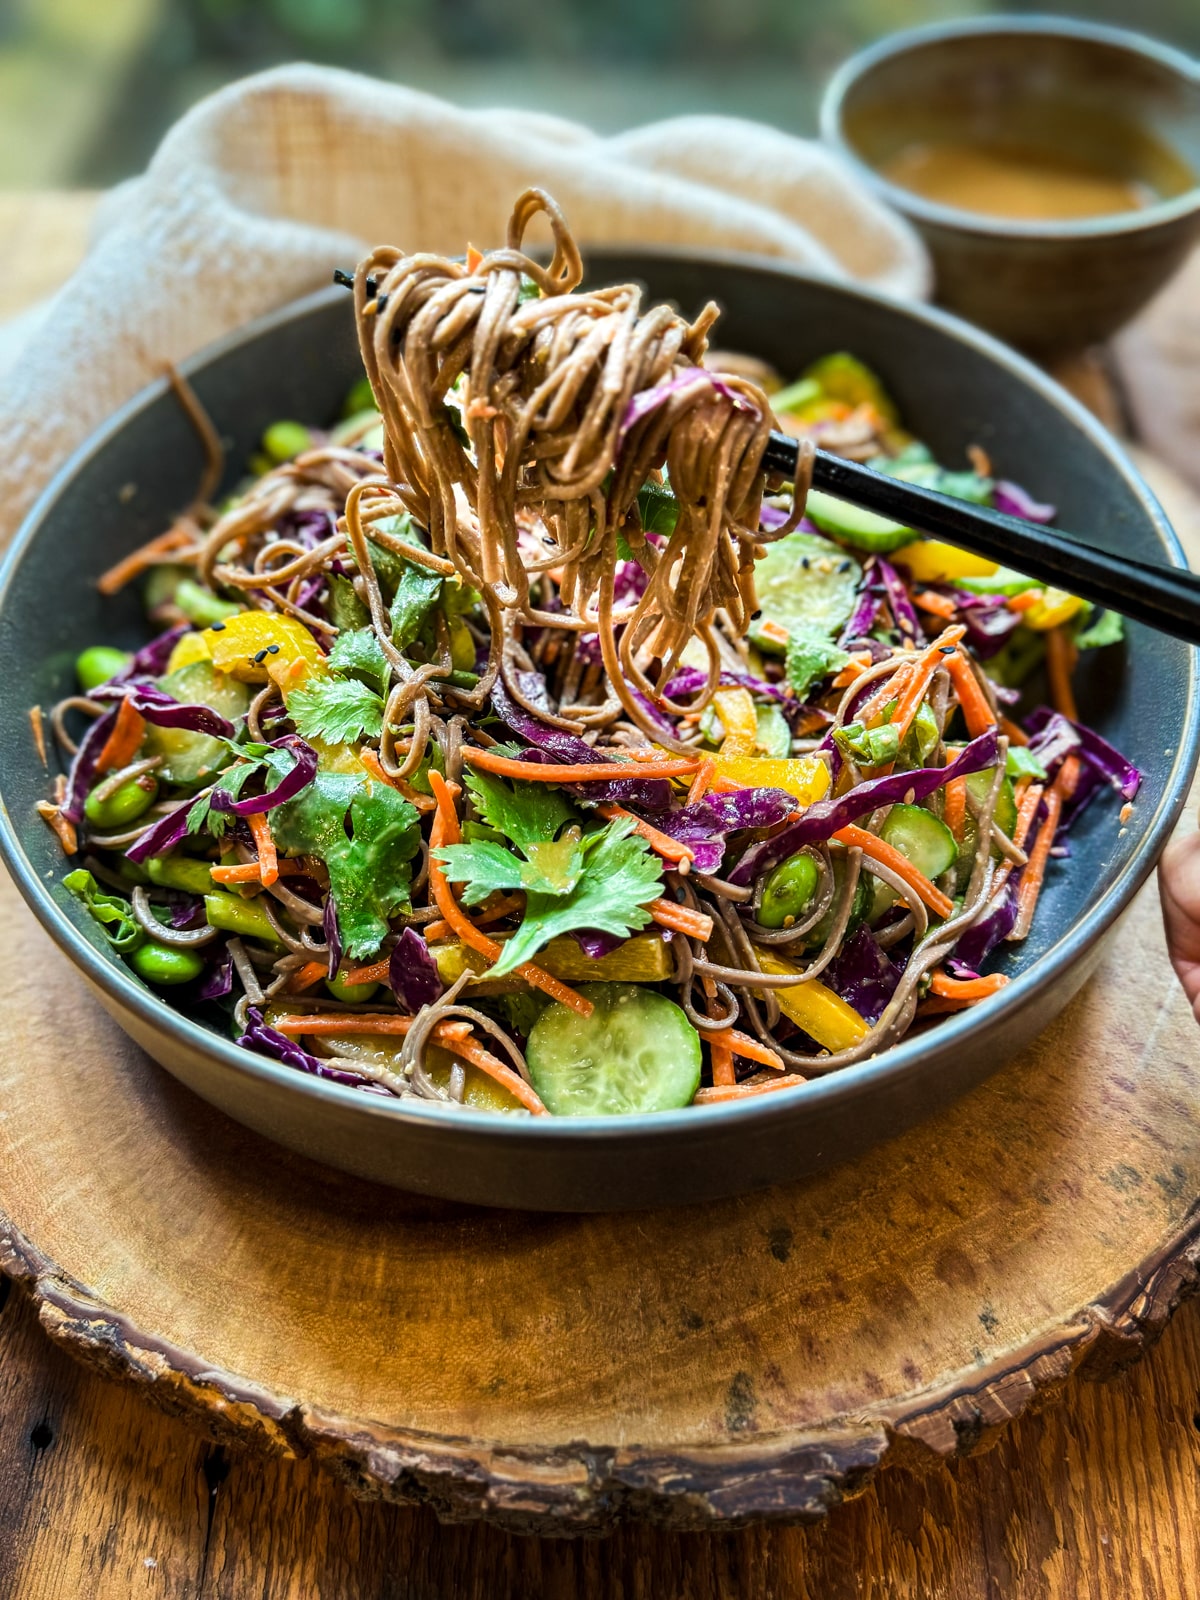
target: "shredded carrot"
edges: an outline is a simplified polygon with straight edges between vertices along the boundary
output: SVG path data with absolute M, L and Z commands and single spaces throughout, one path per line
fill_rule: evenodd
M 116 720 L 97 758 L 94 771 L 97 775 L 126 766 L 132 760 L 144 737 L 145 721 L 134 708 L 131 700 L 127 697 L 121 701 Z
M 35 705 L 30 708 L 29 715 L 30 726 L 36 750 L 43 767 L 48 769 L 48 759 L 45 739 L 43 715 L 40 705 Z
M 769 619 L 760 619 L 757 625 L 757 631 L 764 638 L 777 645 L 786 646 L 789 636 L 787 629 L 781 625 Z
M 1065 758 L 1056 779 L 1055 784 L 1062 796 L 1064 803 L 1074 796 L 1081 768 L 1080 758 L 1072 753 Z
M 407 1033 L 415 1018 L 397 1013 L 335 1013 L 306 1013 L 278 1017 L 271 1024 L 277 1031 L 289 1036 L 344 1034 L 376 1034 L 403 1035 Z M 432 1036 L 440 1042 L 470 1035 L 470 1022 L 454 1020 L 437 1024 Z
M 475 246 L 468 244 L 467 248 L 465 265 L 468 274 L 472 275 L 476 274 L 483 260 L 483 254 Z
M 1008 939 L 1015 942 L 1026 938 L 1029 933 L 1062 809 L 1063 795 L 1061 772 L 1045 795 L 1046 815 L 1030 853 L 1028 862 L 1022 872 L 1017 891 L 1017 918 Z M 1074 784 L 1074 776 L 1069 781 Z
M 476 924 L 481 925 L 496 921 L 514 911 L 521 909 L 524 903 L 523 894 L 509 894 L 503 896 L 485 910 L 476 912 Z M 449 938 L 453 932 L 448 923 L 443 920 L 439 920 L 426 924 L 422 930 L 426 942 L 433 943 Z
M 1019 594 L 1009 597 L 1006 602 L 1007 609 L 1014 612 L 1022 613 L 1030 609 L 1037 604 L 1043 598 L 1043 591 L 1039 589 L 1029 589 Z
M 892 721 L 901 739 L 908 730 L 927 692 L 934 674 L 939 666 L 953 662 L 955 656 L 942 654 L 965 636 L 965 625 L 957 624 L 946 629 L 916 658 L 911 675 L 900 696 Z
M 923 1019 L 927 1017 L 958 1012 L 967 1008 L 975 1002 L 965 999 L 955 999 L 939 996 L 930 996 L 918 1004 L 915 1013 L 916 1019 Z
M 470 764 L 496 774 L 528 781 L 541 781 L 559 783 L 581 783 L 612 780 L 631 776 L 627 769 L 630 764 L 602 761 L 594 764 L 554 765 L 547 763 L 529 763 L 472 746 L 463 746 L 462 754 Z M 641 778 L 670 778 L 690 776 L 696 773 L 701 763 L 699 757 L 689 758 L 665 758 L 639 763 L 636 777 Z
M 221 885 L 265 882 L 261 875 L 261 861 L 239 864 L 211 866 L 211 875 L 214 883 Z M 276 876 L 297 875 L 308 875 L 311 866 L 306 858 L 276 858 Z
M 713 922 L 711 917 L 670 901 L 660 898 L 648 903 L 646 908 L 658 924 L 703 942 L 711 937 L 713 930 Z
M 700 800 L 712 785 L 715 772 L 715 764 L 711 758 L 705 758 L 701 763 L 691 784 L 687 798 L 687 805 L 694 804 Z
M 1051 702 L 1056 710 L 1073 722 L 1078 720 L 1078 711 L 1071 680 L 1073 668 L 1073 642 L 1064 628 L 1060 626 L 1049 629 L 1046 635 L 1046 663 Z
M 393 788 L 409 801 L 420 812 L 431 812 L 437 803 L 429 796 L 422 794 L 406 781 L 389 775 L 383 768 L 377 752 L 368 747 L 358 752 L 360 762 L 368 771 L 373 778 Z
M 949 597 L 930 590 L 921 590 L 913 593 L 912 598 L 917 606 L 928 613 L 949 620 L 953 618 L 956 610 L 955 602 Z
M 913 667 L 911 663 L 907 662 L 899 666 L 895 672 L 871 696 L 855 713 L 854 719 L 870 727 L 890 701 L 897 701 L 912 677 Z
M 132 552 L 105 572 L 96 582 L 101 595 L 110 596 L 118 592 L 127 583 L 147 569 L 193 545 L 193 535 L 188 529 L 177 525 Z
M 326 979 L 328 975 L 328 964 L 324 961 L 310 961 L 294 972 L 287 986 L 287 993 L 299 993 L 318 982 Z
M 722 1038 L 734 1055 L 755 1062 L 782 1072 L 786 1070 L 782 1058 L 774 1051 L 757 1040 L 736 1029 L 730 1028 Z
M 458 843 L 461 836 L 453 801 L 459 786 L 448 784 L 441 774 L 430 768 L 430 781 L 437 804 L 430 840 L 429 878 L 436 902 L 452 932 L 465 944 L 483 954 L 493 963 L 500 957 L 502 947 L 474 926 L 461 909 L 436 858 L 436 851 L 443 845 Z M 533 963 L 524 963 L 515 970 L 525 981 L 583 1016 L 590 1016 L 594 1008 L 591 1002 Z
M 1018 784 L 1016 790 L 1017 818 L 1011 841 L 1020 849 L 1024 847 L 1043 797 L 1044 786 L 1023 778 Z M 993 897 L 1006 884 L 1014 869 L 1014 864 L 1006 859 L 997 870 L 993 883 Z
M 279 871 L 276 847 L 267 817 L 265 813 L 253 813 L 246 818 L 258 855 L 261 885 L 269 887 L 279 880 Z
M 943 971 L 939 970 L 932 974 L 930 992 L 938 997 L 973 1001 L 989 997 L 1007 985 L 1011 979 L 1000 973 L 971 979 L 955 979 Z
M 856 653 L 851 655 L 850 659 L 847 663 L 832 680 L 832 687 L 837 688 L 845 688 L 857 681 L 872 664 L 872 657 L 866 653 Z
M 65 854 L 72 855 L 78 852 L 78 839 L 76 827 L 63 816 L 59 806 L 47 801 L 38 801 L 36 808 L 38 813 L 57 836 Z
M 861 848 L 865 854 L 887 866 L 909 886 L 936 915 L 948 920 L 953 910 L 953 902 L 926 877 L 898 850 L 875 835 L 854 825 L 849 825 L 833 834 L 833 838 L 852 848 Z
M 390 974 L 390 957 L 386 957 L 381 960 L 366 966 L 353 969 L 342 975 L 342 981 L 348 985 L 357 985 L 375 982 L 387 982 Z
M 962 842 L 965 823 L 967 786 L 965 778 L 957 778 L 949 781 L 944 787 L 944 796 L 943 821 L 958 842 Z
M 974 739 L 996 725 L 996 717 L 981 688 L 970 663 L 960 650 L 945 660 L 970 736 Z
M 694 853 L 688 846 L 672 838 L 642 819 L 637 817 L 615 802 L 604 802 L 595 809 L 608 820 L 618 816 L 630 817 L 635 823 L 634 831 L 644 838 L 659 856 L 670 862 L 693 861 Z
M 444 1044 L 445 1048 L 462 1057 L 501 1085 L 535 1115 L 547 1115 L 546 1108 L 534 1089 L 514 1070 L 489 1051 L 475 1037 L 465 1036 Z M 438 1038 L 436 1029 L 433 1038 Z
M 711 1037 L 709 1041 L 710 1057 L 713 1085 L 717 1087 L 728 1087 L 736 1084 L 736 1073 L 734 1065 L 734 1053 L 725 1035 Z
M 785 1090 L 801 1086 L 808 1081 L 803 1076 L 790 1074 L 765 1081 L 714 1085 L 699 1089 L 691 1102 L 698 1105 L 713 1104 L 750 1097 L 779 1090 Z
M 1030 742 L 1029 737 L 1020 726 L 1006 716 L 1002 715 L 998 718 L 1000 731 L 1009 739 L 1011 745 L 1027 746 Z

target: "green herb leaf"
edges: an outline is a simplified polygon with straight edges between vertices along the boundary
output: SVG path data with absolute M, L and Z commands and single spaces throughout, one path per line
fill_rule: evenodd
M 900 752 L 901 741 L 898 729 L 889 723 L 868 730 L 861 722 L 855 722 L 843 728 L 835 729 L 833 735 L 835 742 L 843 753 L 862 765 L 873 766 L 896 760 Z
M 288 854 L 311 854 L 324 862 L 330 874 L 330 888 L 343 947 L 352 960 L 363 959 L 375 953 L 389 930 L 388 919 L 409 904 L 412 858 L 419 846 L 420 826 L 417 810 L 390 786 L 343 773 L 319 772 L 309 787 L 298 797 L 273 810 L 272 829 L 277 844 Z
M 554 937 L 580 929 L 597 929 L 622 937 L 645 926 L 652 918 L 644 906 L 661 892 L 661 865 L 642 838 L 633 832 L 633 819 L 619 816 L 598 832 L 583 839 L 584 872 L 568 894 L 550 894 L 528 890 L 525 915 L 517 932 L 503 944 L 501 956 L 488 973 L 499 977 L 529 960 Z
M 359 679 L 319 678 L 313 675 L 304 685 L 290 693 L 286 707 L 299 735 L 306 740 L 317 739 L 332 743 L 352 742 L 378 738 L 382 729 L 384 702 L 381 696 Z
M 474 843 L 444 846 L 435 853 L 451 883 L 461 887 L 461 899 L 467 907 L 479 904 L 495 891 L 521 888 L 523 863 L 514 853 L 502 844 L 482 840 Z
M 563 824 L 580 821 L 580 813 L 557 786 L 543 782 L 511 782 L 475 769 L 468 773 L 467 782 L 476 808 L 484 822 L 509 839 L 528 855 L 530 846 L 555 839 Z
M 440 598 L 444 580 L 439 574 L 424 566 L 405 560 L 390 607 L 393 641 L 397 648 L 403 650 L 414 641 Z
M 103 890 L 91 872 L 81 868 L 74 870 L 63 878 L 63 885 L 80 900 L 88 911 L 99 924 L 106 939 L 118 953 L 129 954 L 144 942 L 146 935 L 138 922 L 134 919 L 130 902 L 124 898 Z
M 368 627 L 339 633 L 328 658 L 328 667 L 338 675 L 360 678 L 381 696 L 386 693 L 390 676 L 390 665 L 374 630 Z
M 354 630 L 364 628 L 370 621 L 370 610 L 359 597 L 350 578 L 343 575 L 334 574 L 329 577 L 329 599 L 327 605 L 330 620 L 341 630 Z
M 215 838 L 222 838 L 235 819 L 230 813 L 212 809 L 212 799 L 218 790 L 235 800 L 240 796 L 248 781 L 265 766 L 281 779 L 294 766 L 294 758 L 290 752 L 273 750 L 270 746 L 249 742 L 243 746 L 224 739 L 228 748 L 241 759 L 222 773 L 219 782 L 214 785 L 212 793 L 197 798 L 187 815 L 187 833 L 193 834 L 205 829 Z
M 848 663 L 850 657 L 818 629 L 793 628 L 789 633 L 785 665 L 786 677 L 798 698 L 803 699 L 816 681 L 838 671 Z
M 1119 613 L 1108 609 L 1093 615 L 1074 637 L 1076 647 L 1082 649 L 1105 647 L 1120 642 L 1124 637 L 1124 619 Z

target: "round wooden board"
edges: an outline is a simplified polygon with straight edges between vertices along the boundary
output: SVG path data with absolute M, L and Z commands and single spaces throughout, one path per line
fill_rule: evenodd
M 430 1502 L 444 1517 L 480 1517 L 535 1532 L 596 1530 L 623 1516 L 688 1527 L 819 1516 L 887 1459 L 931 1462 L 982 1447 L 1007 1420 L 1078 1372 L 1100 1376 L 1142 1351 L 1197 1279 L 1200 1240 L 1200 1035 L 1166 959 L 1154 884 L 1148 885 L 1115 933 L 1096 975 L 1034 1048 L 958 1105 L 853 1165 L 796 1185 L 706 1207 L 614 1216 L 548 1216 L 473 1210 L 380 1189 L 295 1158 L 224 1119 L 152 1065 L 100 1010 L 4 882 L 0 920 L 23 960 L 12 968 L 0 1012 L 0 1265 L 30 1285 L 46 1330 L 86 1360 L 142 1385 L 162 1406 L 196 1415 L 215 1433 L 318 1458 L 361 1494 Z

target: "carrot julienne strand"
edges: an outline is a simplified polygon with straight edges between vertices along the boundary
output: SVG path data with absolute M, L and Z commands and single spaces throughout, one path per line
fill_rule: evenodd
M 961 845 L 965 825 L 967 788 L 965 778 L 949 780 L 944 789 L 943 822 Z
M 105 596 L 113 596 L 127 583 L 147 569 L 193 545 L 193 536 L 188 530 L 177 526 L 149 541 L 109 568 L 97 581 L 98 591 Z
M 940 969 L 933 973 L 930 984 L 931 993 L 942 998 L 973 1001 L 985 998 L 997 992 L 1011 982 L 1008 977 L 1000 973 L 969 979 L 955 979 Z
M 799 1075 L 788 1074 L 769 1081 L 752 1083 L 748 1082 L 703 1087 L 697 1091 L 692 1103 L 698 1105 L 715 1104 L 803 1086 L 808 1080 Z
M 905 735 L 927 693 L 934 674 L 940 665 L 948 663 L 954 659 L 947 651 L 966 635 L 965 625 L 957 624 L 947 628 L 916 658 L 911 677 L 900 695 L 896 710 L 891 720 L 901 738 Z
M 464 746 L 462 753 L 469 764 L 495 774 L 527 781 L 562 783 L 610 782 L 615 778 L 671 778 L 691 776 L 697 772 L 701 763 L 700 758 L 668 758 L 638 763 L 634 774 L 626 770 L 633 763 L 599 762 L 592 764 L 567 764 L 529 763 L 472 746 Z
M 705 943 L 711 936 L 714 929 L 712 917 L 659 897 L 645 905 L 654 921 L 663 927 L 671 929 Z
M 275 844 L 266 813 L 253 813 L 247 819 L 250 830 L 259 857 L 260 881 L 264 887 L 269 887 L 279 880 L 278 858 Z
M 983 692 L 968 659 L 959 650 L 946 659 L 946 665 L 971 738 L 977 737 L 996 725 L 996 717 Z
M 674 839 L 614 802 L 606 802 L 595 807 L 599 814 L 609 820 L 617 816 L 630 817 L 634 823 L 634 830 L 649 843 L 652 849 L 662 858 L 673 863 L 694 860 L 694 852 L 686 845 Z
M 878 861 L 889 868 L 907 884 L 937 916 L 947 920 L 953 912 L 953 902 L 926 877 L 898 850 L 877 836 L 855 825 L 851 824 L 833 834 L 833 838 L 851 848 L 861 848 L 864 854 Z
M 1057 711 L 1071 721 L 1078 721 L 1078 710 L 1071 680 L 1072 675 L 1074 646 L 1071 637 L 1061 625 L 1050 629 L 1046 635 L 1046 668 L 1051 702 Z
M 126 766 L 131 762 L 142 742 L 145 732 L 145 721 L 134 707 L 131 700 L 126 697 L 121 700 L 115 722 L 97 758 L 94 771 L 97 775 Z

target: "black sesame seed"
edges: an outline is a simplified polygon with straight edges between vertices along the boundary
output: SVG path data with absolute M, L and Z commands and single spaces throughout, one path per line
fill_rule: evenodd
M 343 287 L 352 288 L 354 284 L 354 275 L 336 267 L 333 272 L 333 282 Z
M 952 645 L 947 645 L 940 647 L 939 651 L 942 655 L 946 656 L 955 654 L 957 647 Z
M 839 574 L 844 574 L 850 570 L 852 564 L 850 559 L 845 559 L 838 565 L 837 570 Z
M 277 644 L 273 644 L 267 647 L 267 654 L 276 654 L 280 652 L 280 646 Z
M 801 557 L 801 565 L 803 569 L 808 570 L 810 563 L 810 558 L 806 556 Z
M 377 291 L 377 280 L 372 276 L 367 276 L 364 285 L 366 292 L 368 298 L 374 298 Z
M 224 631 L 226 626 L 224 622 L 219 621 L 211 625 L 211 631 Z
M 253 655 L 252 659 L 255 664 L 261 664 L 265 659 L 268 653 L 268 649 L 264 648 Z
M 675 898 L 678 903 L 685 903 L 687 898 L 686 891 L 682 886 L 678 886 L 675 890 Z
M 386 293 L 377 296 L 376 301 L 376 313 L 381 315 L 384 311 L 388 303 L 389 297 Z
M 759 608 L 752 613 L 751 620 L 757 620 L 763 615 L 762 608 Z

